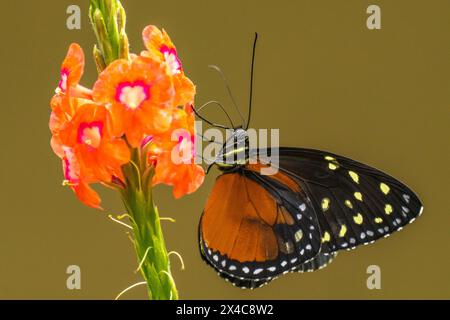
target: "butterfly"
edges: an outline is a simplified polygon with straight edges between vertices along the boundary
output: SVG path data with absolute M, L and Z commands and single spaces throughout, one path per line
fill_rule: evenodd
M 198 228 L 200 251 L 203 259 L 217 271 L 219 275 L 238 287 L 251 289 L 259 287 L 284 274 L 291 272 L 308 272 L 323 268 L 332 261 L 340 250 L 350 250 L 388 236 L 414 221 L 423 211 L 423 204 L 411 189 L 393 177 L 374 168 L 351 159 L 328 152 L 310 149 L 283 147 L 275 149 L 250 149 L 246 132 L 250 123 L 252 88 L 251 82 L 249 115 L 245 126 L 234 128 L 232 136 L 224 145 L 215 162 L 222 174 L 217 178 L 203 211 Z M 261 174 L 261 169 L 269 167 L 268 156 L 278 154 L 276 173 L 271 175 Z M 251 79 L 252 83 L 256 41 L 256 34 L 253 49 Z M 217 125 L 207 120 L 195 111 L 200 118 L 213 125 Z

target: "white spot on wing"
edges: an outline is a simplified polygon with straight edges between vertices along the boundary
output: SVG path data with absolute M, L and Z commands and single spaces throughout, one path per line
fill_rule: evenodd
M 257 269 L 252 273 L 255 275 L 256 275 L 262 272 L 264 270 L 260 268 L 259 268 Z
M 409 204 L 410 198 L 410 196 L 406 194 L 403 194 L 403 198 L 407 204 L 408 202 Z

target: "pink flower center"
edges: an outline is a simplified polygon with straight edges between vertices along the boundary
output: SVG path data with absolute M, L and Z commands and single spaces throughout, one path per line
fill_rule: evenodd
M 164 56 L 166 62 L 170 73 L 173 76 L 181 73 L 182 69 L 181 61 L 178 57 L 176 50 L 174 48 L 170 48 L 166 46 L 161 46 L 160 51 Z
M 78 135 L 78 141 L 79 143 L 87 145 L 93 148 L 98 148 L 101 142 L 102 137 L 103 125 L 101 122 L 93 122 L 91 123 L 83 123 L 79 126 Z
M 134 110 L 140 107 L 144 101 L 150 99 L 150 86 L 146 84 L 142 81 L 136 81 L 132 83 L 128 82 L 122 83 L 117 87 L 116 96 L 116 100 L 124 105 L 128 108 Z
M 61 79 L 58 86 L 59 88 L 62 92 L 66 92 L 67 90 L 67 84 L 69 73 L 69 71 L 65 69 L 64 68 L 61 72 Z

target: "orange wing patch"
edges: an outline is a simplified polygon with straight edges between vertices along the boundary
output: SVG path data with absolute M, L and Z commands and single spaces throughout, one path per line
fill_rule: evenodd
M 225 174 L 218 178 L 206 205 L 201 224 L 202 236 L 208 247 L 231 259 L 242 262 L 251 261 L 261 262 L 275 259 L 278 254 L 278 247 L 277 238 L 272 228 L 276 223 L 291 223 L 292 218 L 287 212 L 279 214 L 277 203 L 267 191 L 255 182 L 239 174 Z
M 292 216 L 284 207 L 280 207 L 279 209 L 279 213 L 281 214 L 278 215 L 276 223 L 279 224 L 283 224 L 294 225 L 295 223 L 295 222 Z

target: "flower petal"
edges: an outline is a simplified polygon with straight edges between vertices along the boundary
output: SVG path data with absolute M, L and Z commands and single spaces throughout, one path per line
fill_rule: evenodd
M 79 200 L 86 205 L 93 208 L 103 210 L 101 206 L 100 207 L 101 202 L 101 199 L 97 192 L 92 189 L 87 183 L 82 182 L 75 186 L 72 186 L 72 188 Z
M 66 92 L 69 88 L 76 87 L 81 79 L 84 72 L 85 59 L 83 49 L 76 43 L 72 43 L 69 48 L 68 52 L 61 66 L 61 80 L 59 84 L 59 88 L 62 92 Z
M 195 86 L 190 79 L 184 75 L 179 75 L 174 78 L 175 97 L 174 100 L 175 100 L 174 104 L 177 106 L 183 106 L 187 104 L 191 104 L 194 102 L 194 98 L 196 93 L 196 89 Z
M 169 153 L 171 152 L 166 152 L 159 157 L 155 170 L 155 174 L 152 183 L 155 185 L 160 184 L 164 184 L 173 186 L 173 196 L 177 199 L 183 196 L 194 192 L 201 186 L 204 180 L 205 173 L 202 167 L 193 163 L 194 159 L 192 159 L 192 164 L 174 164 Z
M 183 165 L 187 166 L 185 174 L 184 181 L 179 182 L 174 184 L 173 191 L 173 195 L 177 200 L 185 195 L 190 194 L 194 192 L 202 185 L 204 181 L 205 173 L 202 167 L 194 164 L 192 165 Z
M 145 47 L 148 49 L 150 56 L 155 55 L 158 59 L 162 59 L 164 57 L 160 51 L 161 46 L 165 45 L 174 47 L 169 38 L 170 43 L 166 43 L 162 31 L 154 25 L 150 25 L 145 27 L 142 33 L 142 35 Z

